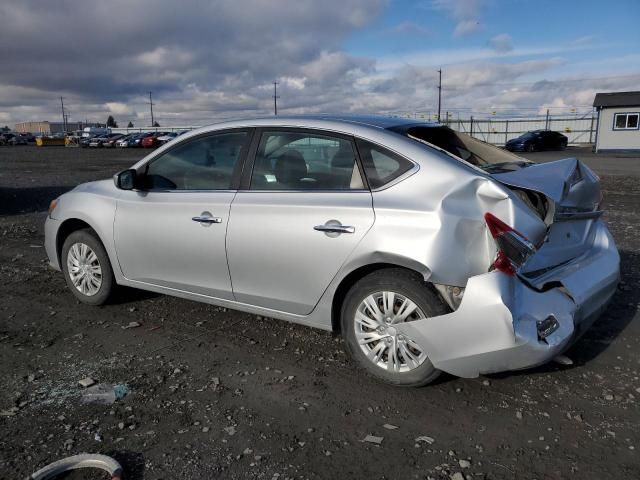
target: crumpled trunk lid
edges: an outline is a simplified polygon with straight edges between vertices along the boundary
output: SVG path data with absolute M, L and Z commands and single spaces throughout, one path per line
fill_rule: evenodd
M 538 245 L 536 253 L 531 256 L 520 272 L 530 278 L 542 275 L 552 269 L 568 262 L 584 253 L 593 245 L 595 232 L 593 225 L 600 215 L 601 190 L 599 178 L 585 164 L 574 158 L 529 166 L 516 171 L 493 174 L 493 178 L 509 187 L 540 193 L 545 196 L 548 202 L 548 210 L 544 220 L 548 227 L 546 237 Z

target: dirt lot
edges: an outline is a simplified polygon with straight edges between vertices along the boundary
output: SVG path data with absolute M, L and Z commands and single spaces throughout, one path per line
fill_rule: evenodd
M 283 479 L 288 478 L 445 479 L 640 479 L 640 322 L 637 314 L 640 302 L 640 158 L 597 156 L 583 150 L 529 156 L 540 161 L 578 155 L 603 177 L 608 221 L 621 253 L 623 282 L 605 314 L 569 352 L 574 366 L 551 365 L 528 371 L 463 380 L 445 375 L 435 385 L 419 389 L 398 389 L 382 385 L 363 375 L 345 355 L 341 340 L 321 331 L 169 297 L 126 289 L 114 304 L 98 308 L 80 305 L 67 290 L 62 276 L 48 267 L 43 245 L 44 212 L 50 200 L 80 182 L 107 177 L 143 156 L 142 150 L 94 151 L 61 148 L 0 148 L 0 472 L 0 478 L 23 478 L 51 461 L 80 452 L 99 452 L 115 456 L 124 466 L 126 479 L 185 478 L 230 478 Z M 128 384 L 131 394 L 112 405 L 82 404 L 77 381 L 88 376 L 109 384 Z M 380 446 L 361 441 L 369 434 L 384 437 Z M 433 443 L 416 440 L 420 436 L 432 437 Z M 123 328 L 136 321 L 140 327 Z

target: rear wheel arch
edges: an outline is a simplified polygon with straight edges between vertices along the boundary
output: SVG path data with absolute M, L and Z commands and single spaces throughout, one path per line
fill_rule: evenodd
M 345 276 L 340 282 L 333 295 L 331 313 L 331 324 L 333 333 L 341 333 L 341 314 L 344 301 L 348 292 L 357 282 L 371 273 L 383 270 L 403 270 L 419 279 L 425 283 L 425 288 L 429 288 L 430 285 L 426 279 L 429 277 L 430 271 L 427 267 L 415 265 L 410 267 L 403 263 L 379 262 L 358 267 Z M 439 296 L 441 295 L 433 287 L 433 291 Z

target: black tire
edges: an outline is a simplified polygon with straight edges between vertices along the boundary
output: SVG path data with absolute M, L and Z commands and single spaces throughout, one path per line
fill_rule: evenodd
M 82 302 L 91 305 L 101 305 L 107 302 L 114 290 L 116 285 L 111 265 L 105 249 L 102 243 L 95 232 L 90 228 L 73 231 L 65 240 L 62 248 L 60 260 L 66 283 L 74 296 Z M 95 254 L 102 272 L 100 285 L 96 293 L 89 295 L 84 294 L 74 285 L 69 272 L 67 260 L 69 256 L 69 251 L 73 245 L 78 243 L 84 244 L 88 246 Z
M 535 152 L 535 148 L 534 144 L 530 143 L 531 144 L 526 145 L 526 151 L 532 153 L 530 152 Z
M 422 364 L 414 369 L 406 372 L 390 372 L 372 362 L 361 349 L 356 338 L 356 326 L 355 317 L 358 306 L 368 296 L 377 292 L 388 291 L 404 296 L 414 302 L 427 318 L 447 313 L 449 310 L 439 297 L 424 281 L 419 274 L 399 268 L 390 268 L 376 271 L 360 279 L 348 292 L 342 305 L 341 314 L 341 327 L 347 350 L 361 368 L 377 379 L 396 386 L 417 387 L 425 385 L 435 380 L 441 372 L 435 368 L 428 357 L 424 360 Z

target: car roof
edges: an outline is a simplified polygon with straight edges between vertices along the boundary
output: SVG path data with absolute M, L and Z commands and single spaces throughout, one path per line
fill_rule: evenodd
M 308 115 L 298 115 L 253 117 L 211 124 L 203 127 L 198 130 L 240 127 L 263 126 L 281 126 L 314 127 L 323 128 L 331 124 L 354 127 L 357 126 L 384 129 L 390 129 L 396 127 L 415 125 L 435 127 L 441 125 L 436 122 L 426 122 L 411 118 L 395 117 L 379 115 L 326 114 L 312 114 Z

